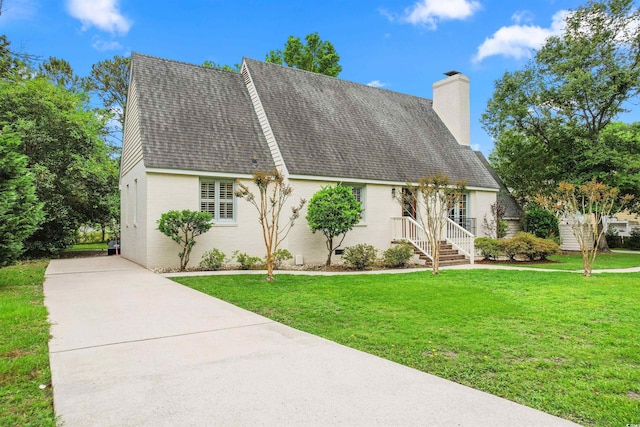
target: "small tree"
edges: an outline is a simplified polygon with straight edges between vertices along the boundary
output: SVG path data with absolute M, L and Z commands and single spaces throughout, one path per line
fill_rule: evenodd
M 180 271 L 184 271 L 189 261 L 191 251 L 196 242 L 195 237 L 205 233 L 213 226 L 211 213 L 187 210 L 178 211 L 174 210 L 162 214 L 158 222 L 158 230 L 173 240 L 180 245 L 181 250 L 178 254 L 180 258 Z
M 561 182 L 553 195 L 549 197 L 539 196 L 535 199 L 543 206 L 556 213 L 558 217 L 567 220 L 571 226 L 572 232 L 579 244 L 583 259 L 584 276 L 591 275 L 598 249 L 599 242 L 605 233 L 602 224 L 602 218 L 616 212 L 631 199 L 631 195 L 622 198 L 622 205 L 615 203 L 619 200 L 617 188 L 612 188 L 594 180 L 578 186 L 567 182 Z
M 253 175 L 253 181 L 259 191 L 260 197 L 258 201 L 254 195 L 245 184 L 239 183 L 235 195 L 246 200 L 256 208 L 259 214 L 258 218 L 262 229 L 266 252 L 267 281 L 273 280 L 276 260 L 274 256 L 281 242 L 285 239 L 299 215 L 302 208 L 307 200 L 301 199 L 299 203 L 291 208 L 292 212 L 286 224 L 280 225 L 280 217 L 285 204 L 293 192 L 293 188 L 286 183 L 284 175 L 276 169 L 269 172 L 256 171 Z
M 505 237 L 507 232 L 507 224 L 504 218 L 506 211 L 506 206 L 499 200 L 490 205 L 491 219 L 488 219 L 485 213 L 483 224 L 487 234 L 491 237 L 499 239 Z
M 427 232 L 428 236 L 428 242 L 432 252 L 432 258 L 433 274 L 439 274 L 439 260 L 440 250 L 439 243 L 442 239 L 442 234 L 447 222 L 447 216 L 449 209 L 459 203 L 466 190 L 466 185 L 462 182 L 450 183 L 448 176 L 438 173 L 432 176 L 427 176 L 419 180 L 418 185 L 406 184 L 409 190 L 405 196 L 413 199 L 421 201 L 420 208 L 418 209 L 416 219 Z
M 361 203 L 357 201 L 350 188 L 339 184 L 335 186 L 327 186 L 323 187 L 313 195 L 310 201 L 306 218 L 312 232 L 321 231 L 326 239 L 325 244 L 328 251 L 328 255 L 326 263 L 327 267 L 331 265 L 331 257 L 334 250 L 340 247 L 344 240 L 347 232 L 353 228 L 361 219 L 362 208 Z M 334 245 L 334 240 L 342 235 L 337 245 Z

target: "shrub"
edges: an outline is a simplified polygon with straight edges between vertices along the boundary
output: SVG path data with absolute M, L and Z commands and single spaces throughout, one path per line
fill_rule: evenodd
M 394 268 L 404 267 L 413 258 L 414 254 L 414 250 L 409 244 L 405 243 L 400 243 L 385 250 L 383 254 L 383 261 L 386 266 Z
M 272 258 L 274 262 L 274 268 L 279 269 L 284 261 L 288 260 L 293 258 L 292 254 L 286 249 L 278 249 L 272 254 Z
M 503 250 L 498 239 L 494 239 L 489 237 L 480 237 L 475 239 L 475 246 L 480 252 L 484 259 L 497 259 L 503 252 Z
M 345 248 L 343 259 L 347 265 L 357 269 L 358 270 L 363 270 L 373 265 L 375 262 L 377 255 L 377 251 L 374 246 L 366 244 L 358 244 L 354 246 Z
M 613 227 L 609 227 L 605 234 L 605 238 L 607 243 L 608 248 L 620 248 L 624 245 L 622 237 L 619 234 L 618 230 Z
M 158 230 L 179 244 L 181 251 L 177 254 L 180 258 L 180 271 L 184 271 L 189 261 L 191 251 L 196 242 L 195 237 L 207 232 L 212 226 L 212 215 L 206 212 L 193 211 L 189 210 L 172 210 L 162 214 L 158 222 Z
M 561 252 L 559 245 L 554 241 L 550 239 L 535 238 L 533 245 L 532 251 L 535 258 L 542 260 L 546 260 L 549 255 L 557 254 Z
M 262 258 L 254 256 L 249 256 L 247 253 L 236 251 L 233 252 L 233 256 L 240 265 L 241 270 L 248 270 L 257 264 L 262 262 Z
M 525 229 L 530 233 L 539 238 L 552 238 L 559 236 L 558 221 L 557 217 L 551 212 L 539 206 L 534 206 L 525 212 Z
M 536 237 L 533 234 L 525 232 L 519 232 L 513 238 L 502 239 L 499 243 L 502 249 L 510 260 L 515 260 L 515 257 L 519 255 L 525 257 L 531 260 L 539 259 L 543 260 L 552 254 L 559 253 L 560 249 L 557 243 L 550 239 L 544 239 Z
M 631 232 L 631 236 L 627 239 L 628 241 L 628 248 L 636 250 L 640 250 L 640 227 L 634 227 Z
M 227 258 L 225 254 L 216 248 L 213 248 L 212 250 L 204 253 L 202 259 L 199 264 L 199 266 L 208 270 L 219 270 L 224 264 Z

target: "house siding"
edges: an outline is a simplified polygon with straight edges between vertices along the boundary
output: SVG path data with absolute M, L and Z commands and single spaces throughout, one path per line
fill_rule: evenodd
M 470 206 L 469 213 L 470 218 L 476 218 L 476 237 L 488 236 L 487 231 L 483 225 L 485 217 L 491 219 L 492 216 L 490 206 L 496 202 L 497 195 L 498 193 L 494 191 L 471 191 L 469 194 L 469 202 Z
M 146 265 L 147 261 L 147 188 L 147 176 L 143 162 L 139 160 L 121 179 L 120 189 L 121 191 L 121 237 L 122 247 L 121 252 L 122 256 L 141 265 Z
M 124 134 L 123 137 L 127 144 L 123 144 L 123 149 L 121 159 L 121 176 L 124 176 L 142 160 L 143 156 L 141 140 L 138 103 L 138 94 L 136 82 L 132 78 L 129 89 L 127 104 L 127 112 L 125 120 Z

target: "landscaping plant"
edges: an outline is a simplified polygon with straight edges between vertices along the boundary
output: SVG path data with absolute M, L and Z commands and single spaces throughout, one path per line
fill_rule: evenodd
M 251 256 L 245 253 L 237 250 L 233 252 L 233 256 L 240 265 L 240 269 L 244 270 L 248 270 L 262 261 L 260 257 L 255 256 Z
M 178 254 L 180 258 L 180 271 L 184 271 L 189 261 L 190 254 L 193 247 L 196 243 L 195 237 L 207 232 L 213 226 L 211 213 L 187 210 L 178 211 L 173 210 L 162 214 L 158 222 L 158 230 L 173 240 L 180 245 L 181 250 Z
M 315 193 L 310 200 L 306 217 L 307 221 L 312 232 L 321 231 L 325 238 L 325 243 L 328 253 L 326 264 L 327 267 L 331 265 L 331 258 L 334 250 L 340 247 L 346 236 L 346 233 L 352 229 L 361 219 L 362 208 L 361 203 L 357 201 L 350 188 L 339 184 L 334 186 L 325 186 Z M 338 237 L 342 236 L 336 244 L 335 239 L 340 238 Z
M 224 253 L 216 248 L 213 249 L 204 253 L 199 265 L 205 269 L 214 271 L 218 270 L 224 266 L 227 257 Z
M 256 171 L 253 175 L 253 182 L 259 190 L 259 201 L 246 185 L 238 182 L 238 189 L 235 193 L 236 197 L 243 198 L 254 206 L 258 212 L 258 218 L 261 225 L 266 252 L 267 281 L 273 280 L 276 261 L 273 256 L 277 251 L 280 244 L 286 237 L 300 214 L 300 211 L 306 202 L 306 199 L 300 199 L 299 203 L 291 207 L 291 215 L 284 225 L 280 225 L 280 217 L 284 206 L 293 193 L 293 188 L 286 183 L 284 175 L 278 169 L 274 169 L 269 172 Z
M 393 268 L 398 268 L 406 266 L 413 257 L 414 255 L 414 251 L 413 247 L 406 243 L 402 242 L 393 246 L 389 248 L 383 252 L 383 261 L 386 266 Z
M 366 244 L 358 244 L 344 249 L 343 258 L 345 264 L 358 270 L 363 270 L 370 267 L 375 263 L 377 256 L 377 251 L 374 246 Z

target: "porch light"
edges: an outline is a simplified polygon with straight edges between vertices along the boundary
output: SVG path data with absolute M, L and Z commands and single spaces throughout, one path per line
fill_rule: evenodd
M 395 199 L 396 195 L 396 188 L 394 187 L 392 187 L 391 192 L 392 198 Z

